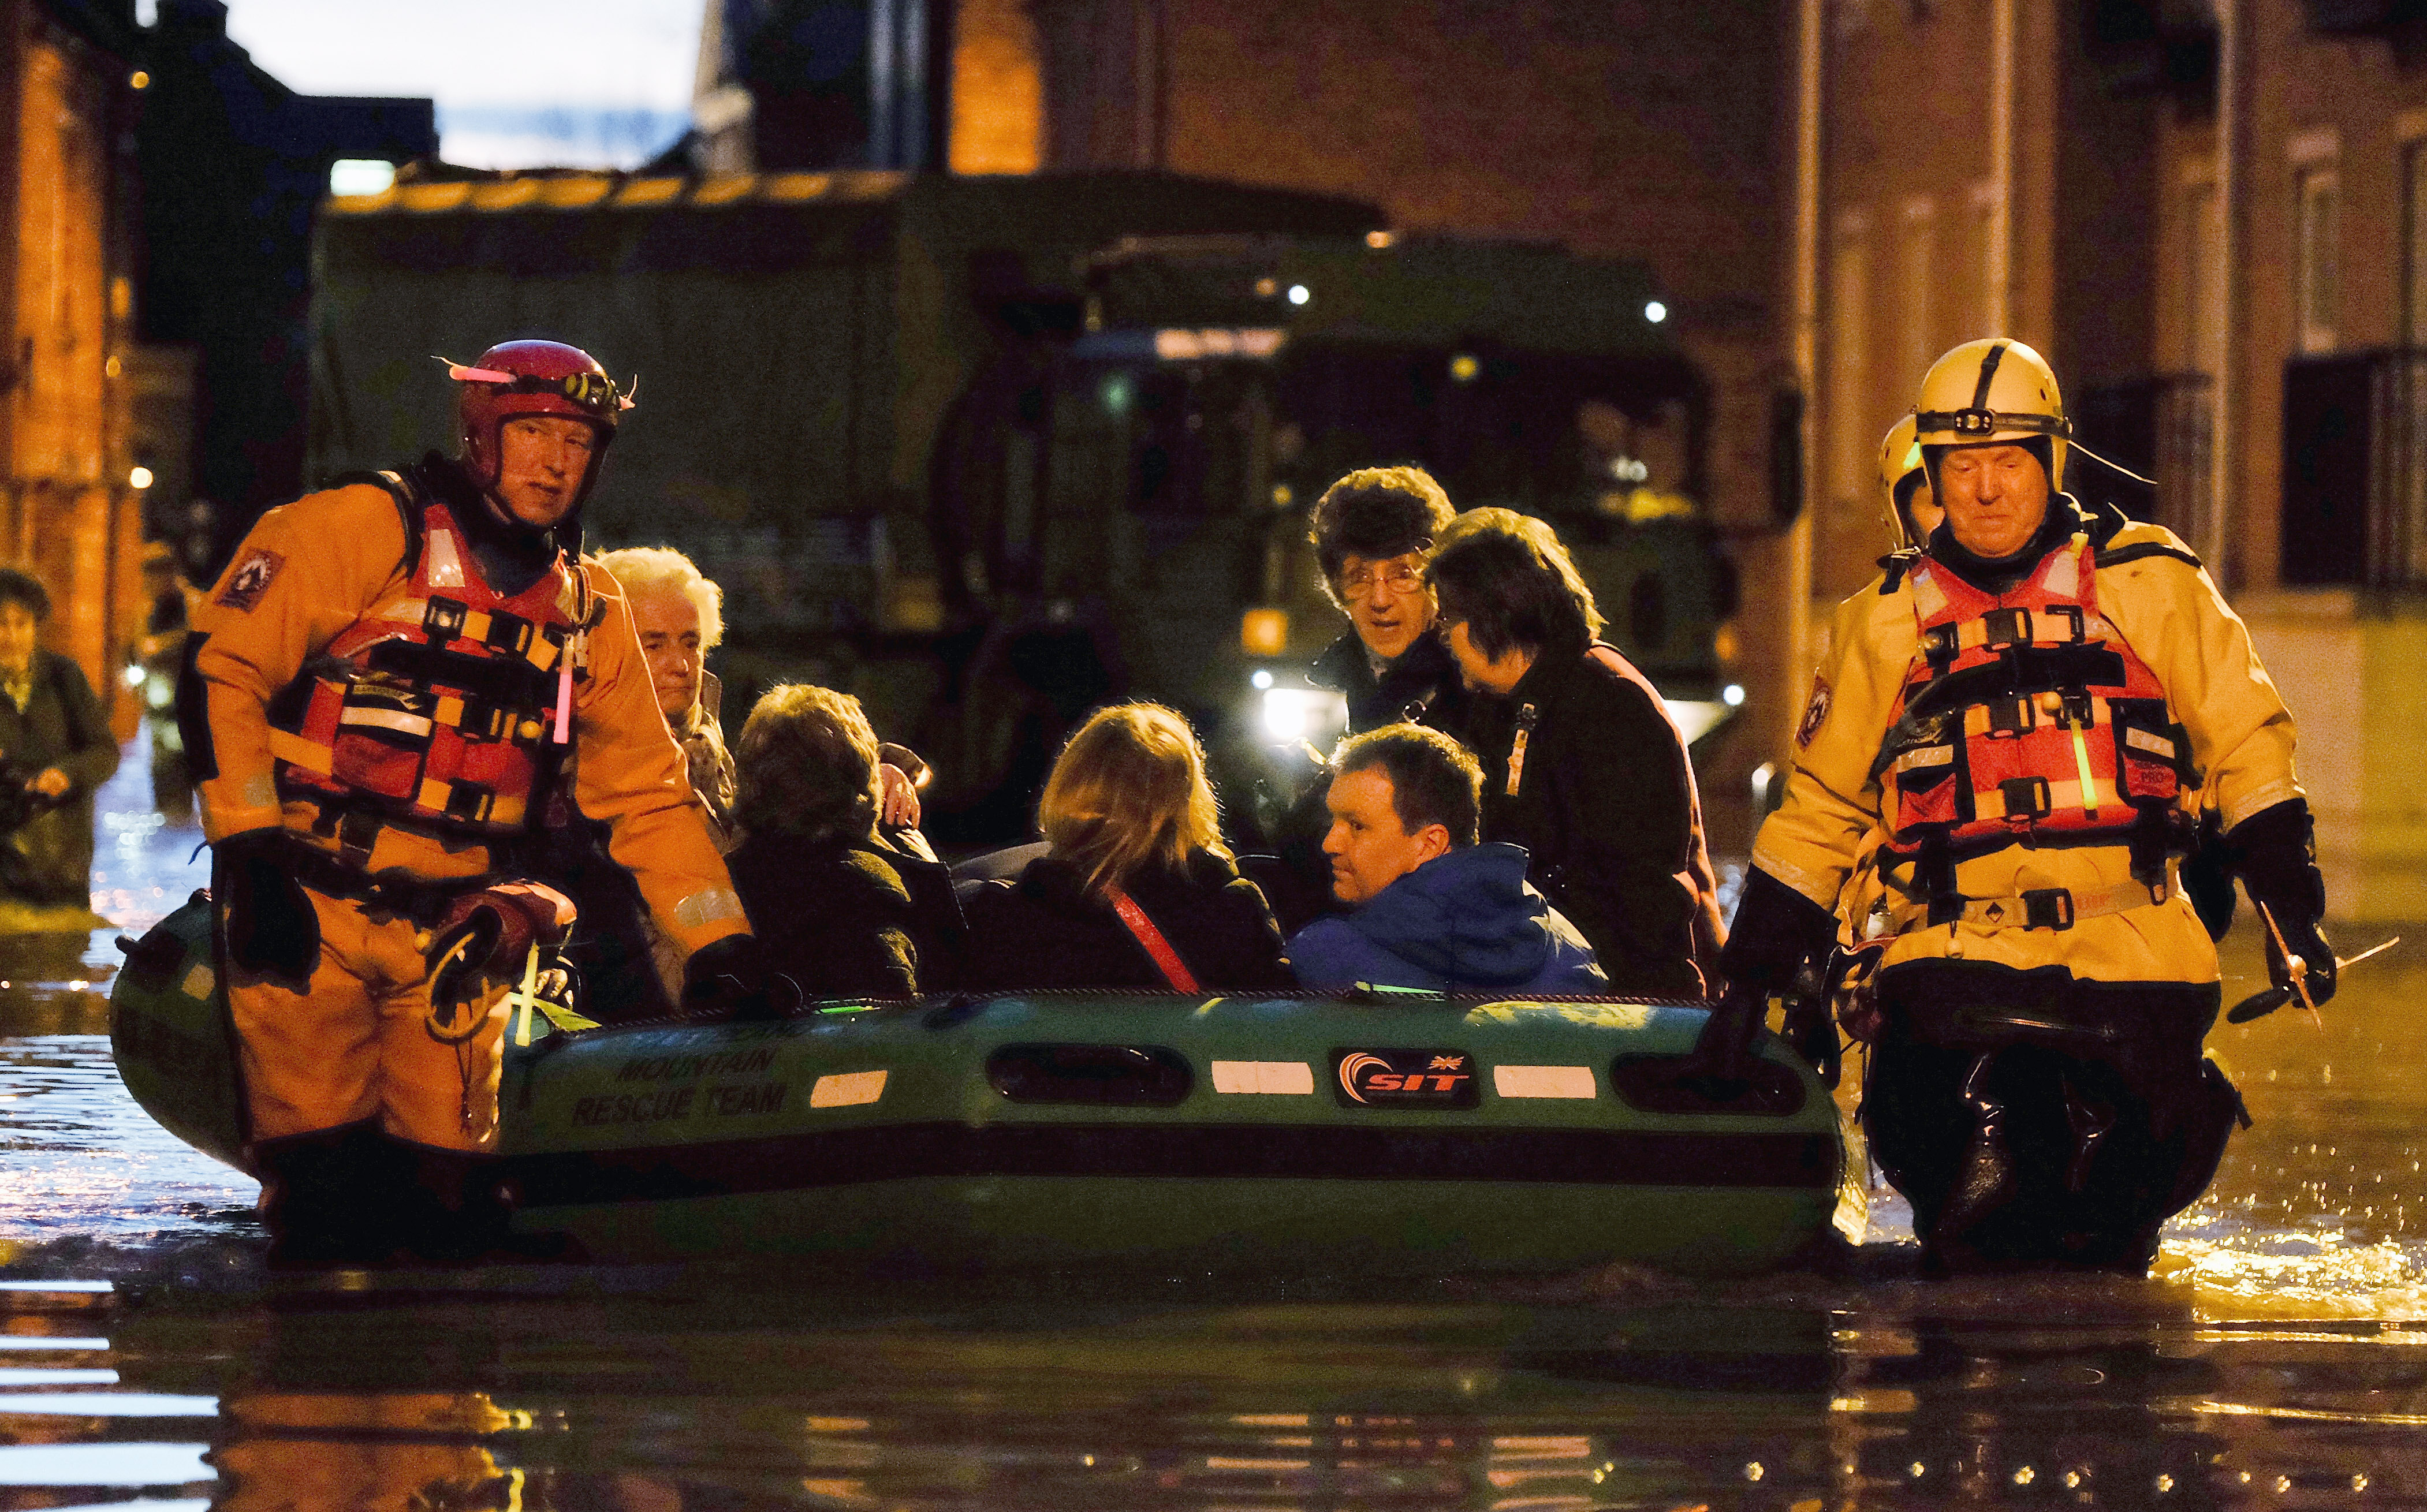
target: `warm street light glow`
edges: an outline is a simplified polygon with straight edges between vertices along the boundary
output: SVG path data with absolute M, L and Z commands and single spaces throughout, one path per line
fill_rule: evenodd
M 138 491 L 148 489 L 155 482 L 155 476 L 149 468 L 138 465 L 132 468 L 128 476 L 129 486 Z
M 331 166 L 329 191 L 333 196 L 360 196 L 383 194 L 394 186 L 396 174 L 395 164 L 376 159 L 337 159 Z
M 133 89 L 141 90 L 147 88 L 151 81 L 148 73 L 139 70 L 133 73 L 129 78 L 129 85 Z
M 1644 311 L 1645 318 L 1652 323 L 1659 323 L 1665 320 L 1669 312 L 1665 303 L 1657 301 L 1647 302 Z

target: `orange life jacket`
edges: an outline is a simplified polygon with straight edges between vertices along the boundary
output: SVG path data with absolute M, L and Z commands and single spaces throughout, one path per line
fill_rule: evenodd
M 1932 924 L 1963 916 L 1963 899 L 1955 888 L 1956 863 L 2011 846 L 2128 846 L 2133 875 L 2162 899 L 2168 856 L 2187 850 L 2188 819 L 2179 801 L 2199 784 L 2185 731 L 2169 719 L 2165 689 L 2097 609 L 2093 550 L 2084 534 L 2048 552 L 2024 580 L 2001 595 L 1987 593 L 1924 556 L 1909 568 L 1920 639 L 1874 772 L 1881 777 L 1891 837 L 1881 849 L 1891 863 L 1911 863 L 1913 890 L 1927 896 Z M 2070 925 L 2070 904 L 2050 898 L 2051 918 L 2029 921 L 2042 928 Z
M 337 636 L 270 707 L 271 743 L 281 795 L 341 800 L 331 811 L 370 811 L 418 829 L 484 837 L 521 832 L 552 787 L 570 738 L 570 644 L 577 646 L 586 584 L 561 558 L 520 593 L 501 595 L 486 583 L 468 539 L 445 503 L 392 474 L 379 476 L 407 516 L 407 577 Z

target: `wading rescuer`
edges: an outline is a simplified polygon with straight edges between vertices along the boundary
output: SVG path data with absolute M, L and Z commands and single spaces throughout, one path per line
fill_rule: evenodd
M 263 515 L 197 614 L 188 749 L 200 782 L 249 1112 L 251 1155 L 278 1258 L 296 1264 L 380 1260 L 400 1249 L 439 1257 L 487 1250 L 502 1233 L 502 1210 L 478 1178 L 497 1137 L 503 995 L 523 956 L 480 953 L 516 928 L 562 928 L 519 887 L 545 828 L 568 821 L 567 800 L 611 827 L 610 854 L 632 872 L 654 918 L 689 952 L 687 1004 L 710 1009 L 765 1008 L 772 984 L 658 706 L 627 607 L 612 577 L 579 558 L 578 514 L 627 398 L 587 353 L 549 341 L 516 341 L 458 367 L 461 456 L 350 479 Z
M 2221 809 L 2233 868 L 2305 968 L 2308 995 L 2322 1002 L 2336 986 L 2306 803 L 2293 776 L 2294 726 L 2243 626 L 2175 536 L 2061 493 L 2070 427 L 2052 371 L 2027 345 L 1985 339 L 1955 348 L 1929 371 L 1915 409 L 1922 459 L 1945 523 L 1836 612 L 1828 656 L 1800 725 L 1786 803 L 1763 827 L 1721 967 L 1731 986 L 1704 1047 L 1732 1070 L 1767 999 L 1786 989 L 1803 957 L 1828 951 L 1842 887 L 1874 829 L 1886 944 L 1875 977 L 1876 1011 L 1849 1027 L 1872 1043 L 1861 1115 L 1875 1158 L 1911 1205 L 1931 1273 L 2024 1266 L 2146 1271 L 2162 1221 L 2198 1196 L 2216 1169 L 2240 1101 L 2201 1046 L 2221 1003 L 2217 954 L 2175 876 L 2203 795 Z M 2281 984 L 2288 967 L 2271 939 L 2270 965 Z

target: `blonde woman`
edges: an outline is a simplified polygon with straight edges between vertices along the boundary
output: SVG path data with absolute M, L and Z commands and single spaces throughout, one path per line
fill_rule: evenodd
M 985 884 L 968 898 L 971 975 L 982 987 L 1287 988 L 1292 983 L 1279 929 L 1260 889 L 1240 875 L 1218 836 L 1218 811 L 1197 738 L 1184 719 L 1168 708 L 1143 703 L 1105 707 L 1089 718 L 1066 744 L 1040 799 L 1039 821 L 1049 853 L 1029 864 L 1016 881 Z

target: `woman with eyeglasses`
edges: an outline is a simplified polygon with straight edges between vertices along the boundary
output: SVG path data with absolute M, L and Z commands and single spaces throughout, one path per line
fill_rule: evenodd
M 1312 512 L 1310 533 L 1326 592 L 1350 620 L 1351 629 L 1320 655 L 1308 672 L 1311 684 L 1340 691 L 1347 700 L 1352 735 L 1406 720 L 1458 734 L 1463 725 L 1468 699 L 1455 664 L 1432 634 L 1435 602 L 1425 578 L 1425 561 L 1456 512 L 1442 487 L 1423 467 L 1411 466 L 1363 468 L 1343 477 L 1325 492 Z
M 1406 465 L 1354 470 L 1328 487 L 1311 511 L 1310 534 L 1325 591 L 1351 626 L 1308 667 L 1310 684 L 1340 691 L 1346 702 L 1350 736 L 1406 721 L 1436 728 L 1463 740 L 1470 698 L 1455 664 L 1434 634 L 1435 602 L 1424 570 L 1435 542 L 1456 515 L 1440 483 L 1421 466 Z M 1330 772 L 1322 768 L 1267 825 L 1274 854 L 1244 855 L 1240 863 L 1262 886 L 1286 931 L 1294 932 L 1320 915 L 1337 911 L 1329 859 L 1321 848 L 1332 821 L 1325 805 Z

